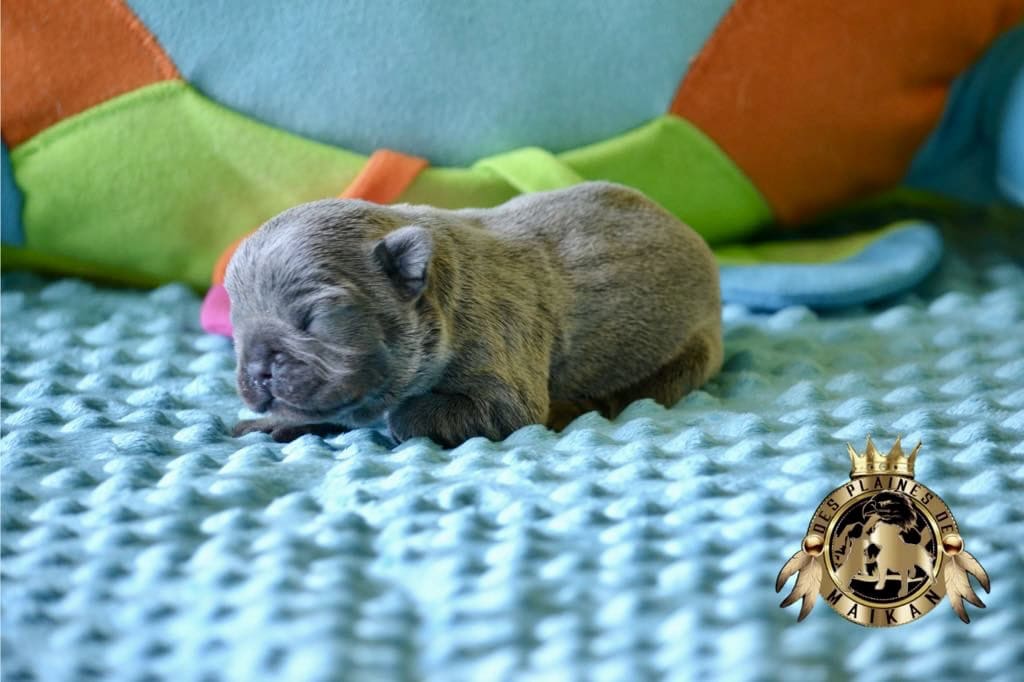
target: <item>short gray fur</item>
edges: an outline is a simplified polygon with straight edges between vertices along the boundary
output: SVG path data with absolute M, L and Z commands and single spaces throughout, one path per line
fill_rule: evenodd
M 265 431 L 284 441 L 326 426 L 359 427 L 384 418 L 398 441 L 424 435 L 450 447 L 478 434 L 497 440 L 526 425 L 545 422 L 558 427 L 591 408 L 613 417 L 633 400 L 648 397 L 669 406 L 712 376 L 722 363 L 720 296 L 717 268 L 710 250 L 699 235 L 639 192 L 615 184 L 593 182 L 566 189 L 522 196 L 495 208 L 452 211 L 412 205 L 381 206 L 357 200 L 325 200 L 297 206 L 273 218 L 242 244 L 226 272 L 238 358 L 238 389 L 249 406 L 269 416 L 240 423 L 236 432 Z

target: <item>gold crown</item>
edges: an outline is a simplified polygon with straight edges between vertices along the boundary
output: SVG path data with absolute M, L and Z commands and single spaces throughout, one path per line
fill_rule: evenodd
M 914 478 L 914 463 L 921 445 L 920 441 L 908 456 L 904 455 L 901 445 L 901 437 L 898 436 L 894 444 L 888 454 L 882 455 L 875 447 L 869 435 L 867 439 L 866 449 L 863 455 L 857 453 L 851 444 L 847 443 L 851 464 L 851 478 L 860 476 L 888 474 L 895 474 Z

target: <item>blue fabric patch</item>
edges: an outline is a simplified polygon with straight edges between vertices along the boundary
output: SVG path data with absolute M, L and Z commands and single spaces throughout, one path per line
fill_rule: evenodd
M 830 309 L 857 305 L 877 300 L 899 293 L 916 285 L 930 273 L 938 263 L 943 253 L 942 240 L 935 226 L 924 222 L 913 222 L 903 228 L 884 235 L 856 255 L 838 262 L 817 264 L 779 264 L 744 266 L 723 266 L 720 271 L 723 302 L 741 304 L 755 309 L 775 310 L 790 306 L 800 305 L 821 309 Z
M 976 65 L 957 80 L 951 90 L 946 109 L 938 126 L 916 156 L 905 181 L 910 186 L 981 204 L 988 204 L 998 201 L 1012 201 L 1024 207 L 1024 25 L 1002 36 Z
M 270 124 L 327 143 L 366 154 L 383 147 L 428 158 L 434 165 L 467 165 L 482 157 L 525 146 L 537 146 L 556 152 L 592 143 L 630 130 L 667 111 L 686 69 L 733 1 L 679 2 L 675 0 L 643 0 L 595 5 L 585 1 L 510 0 L 475 3 L 436 1 L 368 0 L 341 3 L 325 0 L 297 3 L 210 2 L 181 4 L 155 0 L 129 0 L 130 5 L 154 34 L 188 80 L 213 99 Z
M 14 180 L 13 170 L 6 144 L 2 144 L 2 178 L 0 188 L 0 241 L 5 244 L 20 245 L 24 244 L 24 237 L 21 218 L 22 199 L 20 190 Z

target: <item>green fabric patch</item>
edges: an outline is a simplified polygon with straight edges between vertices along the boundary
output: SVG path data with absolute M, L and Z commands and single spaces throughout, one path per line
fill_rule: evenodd
M 632 186 L 639 189 L 695 229 L 712 245 L 738 240 L 749 236 L 773 219 L 773 214 L 760 193 L 737 166 L 702 132 L 685 119 L 665 114 L 646 125 L 617 137 L 559 155 L 566 164 L 588 179 L 604 179 Z
M 17 262 L 81 263 L 82 270 L 136 282 L 182 280 L 200 288 L 207 285 L 216 258 L 230 243 L 275 214 L 295 204 L 337 195 L 359 172 L 367 158 L 263 125 L 208 100 L 184 82 L 170 81 L 141 88 L 60 122 L 12 151 L 11 160 L 24 196 L 25 252 L 13 252 Z M 640 128 L 613 139 L 555 156 L 531 148 L 484 160 L 470 169 L 432 168 L 423 171 L 400 200 L 449 208 L 494 206 L 518 194 L 521 189 L 565 185 L 583 179 L 606 179 L 636 187 L 693 226 L 713 245 L 745 237 L 772 218 L 766 202 L 739 170 L 708 138 L 682 119 L 665 115 Z
M 27 250 L 79 261 L 113 273 L 128 272 L 159 281 L 183 280 L 197 286 L 207 285 L 218 254 L 231 242 L 289 205 L 333 195 L 354 178 L 365 159 L 265 127 L 209 101 L 181 81 L 154 84 L 106 102 L 50 128 L 13 150 L 12 161 L 26 198 L 23 214 Z
M 825 263 L 841 261 L 863 251 L 866 247 L 890 233 L 899 230 L 912 221 L 901 221 L 880 229 L 821 239 L 791 240 L 783 240 L 750 244 L 731 244 L 714 248 L 715 258 L 720 265 L 733 265 L 737 266 L 776 263 Z
M 525 193 L 559 189 L 583 182 L 583 178 L 554 155 L 547 151 L 536 147 L 527 147 L 484 159 L 474 164 L 474 168 L 493 171 L 520 192 Z
M 47 252 L 32 251 L 18 246 L 5 244 L 0 247 L 0 261 L 4 270 L 31 270 L 53 275 L 73 276 L 109 284 L 147 288 L 161 285 L 163 281 L 154 277 L 140 274 L 136 271 L 118 269 L 111 266 L 86 263 L 79 259 L 66 257 Z M 202 287 L 195 287 L 204 291 L 208 283 Z

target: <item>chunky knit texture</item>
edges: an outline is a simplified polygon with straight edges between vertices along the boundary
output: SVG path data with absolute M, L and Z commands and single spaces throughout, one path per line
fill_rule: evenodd
M 10 275 L 3 280 L 2 675 L 8 682 L 74 680 L 582 679 L 710 679 L 1018 679 L 1024 655 L 1024 571 L 1020 546 L 1024 525 L 1024 273 L 990 248 L 970 265 L 956 249 L 920 291 L 884 306 L 819 317 L 802 307 L 759 316 L 736 304 L 725 308 L 727 366 L 713 382 L 669 411 L 644 400 L 612 422 L 587 414 L 560 435 L 529 426 L 499 444 L 477 438 L 450 452 L 422 439 L 397 446 L 370 430 L 279 445 L 259 433 L 233 440 L 227 430 L 238 416 L 230 341 L 198 330 L 198 297 L 176 284 L 146 292 L 105 289 L 81 282 Z M 805 623 L 780 608 L 772 584 L 779 567 L 797 547 L 817 502 L 847 478 L 846 440 L 860 446 L 870 432 L 881 448 L 902 432 L 905 443 L 925 441 L 916 473 L 954 509 L 968 547 L 992 575 L 993 592 L 966 627 L 945 603 L 912 625 L 885 631 L 857 628 L 819 603 Z

